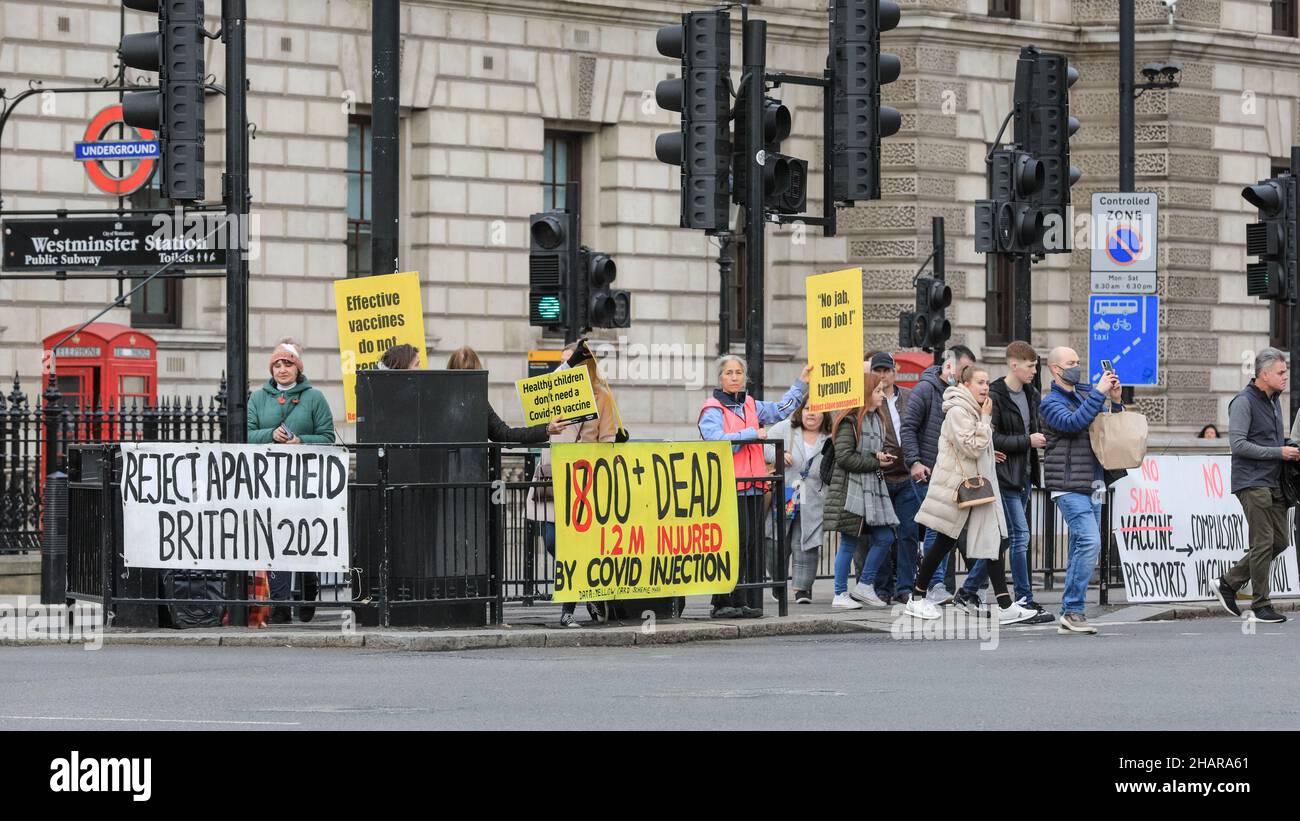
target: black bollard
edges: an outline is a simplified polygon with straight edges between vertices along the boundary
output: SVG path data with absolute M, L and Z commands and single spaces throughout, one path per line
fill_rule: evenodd
M 44 486 L 43 529 L 41 543 L 41 603 L 47 605 L 66 604 L 67 580 L 68 517 L 68 475 L 60 470 L 47 475 Z

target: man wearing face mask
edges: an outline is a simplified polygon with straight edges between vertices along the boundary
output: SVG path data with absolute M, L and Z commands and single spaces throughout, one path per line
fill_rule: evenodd
M 918 505 L 924 502 L 929 487 L 928 481 L 938 457 L 939 442 L 945 415 L 943 397 L 946 390 L 957 383 L 957 375 L 963 366 L 975 363 L 975 355 L 964 345 L 954 345 L 944 353 L 942 365 L 934 365 L 923 371 L 909 398 L 901 419 L 901 440 L 905 461 L 911 475 Z M 936 573 L 927 596 L 935 605 L 949 604 L 952 600 L 953 578 L 952 558 L 950 554 L 945 573 Z M 937 536 L 935 531 L 926 529 L 923 553 L 930 550 Z
M 1112 412 L 1122 412 L 1120 382 L 1114 371 L 1104 373 L 1094 389 L 1085 383 L 1077 352 L 1067 347 L 1057 347 L 1049 353 L 1047 363 L 1054 380 L 1040 407 L 1040 422 L 1046 441 L 1044 465 L 1044 484 L 1067 523 L 1069 554 L 1058 633 L 1094 634 L 1098 631 L 1087 622 L 1084 612 L 1088 583 L 1095 568 L 1101 547 L 1101 500 L 1105 485 L 1104 472 L 1090 445 L 1089 426 L 1109 401 Z

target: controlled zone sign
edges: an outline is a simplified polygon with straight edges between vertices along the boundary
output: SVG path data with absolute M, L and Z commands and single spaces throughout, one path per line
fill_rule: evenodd
M 1155 193 L 1095 193 L 1092 198 L 1091 253 L 1092 291 L 1096 293 L 1138 293 L 1155 294 L 1156 288 L 1158 198 Z
M 1249 526 L 1239 501 L 1231 492 L 1231 457 L 1227 455 L 1149 455 L 1140 466 L 1114 485 L 1113 532 L 1123 570 L 1127 602 L 1197 601 L 1214 599 L 1213 586 L 1245 553 L 1249 545 Z M 1289 526 L 1290 547 L 1273 561 L 1269 595 L 1283 597 L 1300 596 L 1294 528 Z
M 556 537 L 556 575 L 553 600 L 564 602 L 670 597 L 731 592 L 739 577 L 737 497 L 733 458 L 728 442 L 673 442 L 669 443 L 567 444 L 552 447 Z
M 1154 385 L 1158 384 L 1159 297 L 1154 295 L 1090 295 L 1089 302 L 1088 380 L 1093 385 L 1101 378 L 1103 359 L 1111 361 L 1123 385 Z

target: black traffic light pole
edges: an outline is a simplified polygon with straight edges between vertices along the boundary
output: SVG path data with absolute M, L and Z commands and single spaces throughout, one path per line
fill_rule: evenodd
M 765 85 L 766 20 L 746 20 L 744 24 L 743 45 L 743 60 L 746 85 L 748 123 L 737 125 L 746 129 L 751 138 L 747 142 L 751 153 L 745 160 L 748 164 L 746 210 L 746 291 L 747 295 L 746 350 L 750 394 L 757 399 L 762 399 L 764 386 L 765 329 L 764 282 L 765 258 L 765 198 L 764 169 L 758 158 L 763 150 L 763 125 Z
M 372 84 L 373 118 L 372 144 L 373 158 L 373 221 L 371 275 L 377 275 L 398 272 L 398 196 L 399 162 L 398 137 L 400 96 L 400 0 L 372 0 Z
M 1135 92 L 1134 85 L 1135 63 L 1135 0 L 1119 0 L 1120 13 L 1119 28 L 1119 119 L 1120 123 L 1119 146 L 1119 188 L 1121 193 L 1131 193 L 1135 191 Z M 1134 402 L 1134 390 L 1132 386 L 1122 386 L 1122 402 L 1127 405 Z
M 731 312 L 729 307 L 730 301 L 730 284 L 733 273 L 732 250 L 734 246 L 734 240 L 731 234 L 727 232 L 719 235 L 718 267 L 720 284 L 719 297 L 718 352 L 719 356 L 729 353 L 731 344 L 730 333 Z
M 249 211 L 246 52 L 246 0 L 222 0 L 223 36 L 226 52 L 226 164 L 223 193 L 228 218 L 233 217 L 241 238 L 250 237 L 247 225 Z M 226 443 L 245 443 L 247 438 L 248 360 L 248 248 L 229 249 L 226 258 L 227 317 L 226 321 L 227 371 L 229 381 L 224 438 Z M 226 573 L 227 593 L 231 599 L 244 599 L 247 574 L 240 572 Z M 246 608 L 233 605 L 229 610 L 229 622 L 234 625 L 245 624 Z
M 1290 396 L 1289 409 L 1290 419 L 1293 424 L 1300 407 L 1300 364 L 1296 361 L 1295 353 L 1300 347 L 1300 310 L 1297 310 L 1297 298 L 1300 294 L 1300 271 L 1290 267 L 1289 259 L 1287 265 L 1287 290 L 1289 302 L 1290 339 Z M 1300 147 L 1293 145 L 1290 156 L 1290 174 L 1297 175 L 1300 171 Z M 1287 230 L 1300 232 L 1300 214 L 1289 212 L 1287 216 L 1293 221 Z M 1289 438 L 1290 425 L 1286 431 Z
M 565 184 L 566 196 L 564 210 L 576 215 L 574 222 L 576 234 L 567 245 L 569 277 L 566 284 L 568 313 L 565 318 L 565 340 L 566 346 L 581 338 L 583 330 L 582 326 L 586 315 L 585 307 L 580 303 L 581 297 L 580 278 L 585 276 L 585 271 L 579 271 L 581 235 L 581 188 L 578 182 L 570 181 Z
M 934 279 L 940 282 L 946 282 L 945 253 L 946 255 L 944 218 L 940 216 L 933 216 L 932 221 L 932 259 Z M 943 339 L 934 349 L 934 364 L 940 364 L 945 349 L 944 344 L 947 339 Z

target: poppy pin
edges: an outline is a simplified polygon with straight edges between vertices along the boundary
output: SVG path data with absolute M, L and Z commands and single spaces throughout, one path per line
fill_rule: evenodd
M 278 398 L 278 400 L 279 404 L 283 405 L 286 401 L 284 397 L 282 396 Z

